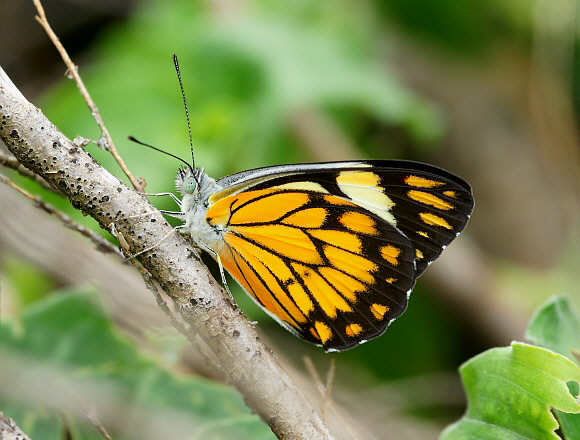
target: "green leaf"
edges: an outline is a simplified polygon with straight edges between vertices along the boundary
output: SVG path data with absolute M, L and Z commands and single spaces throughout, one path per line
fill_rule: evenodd
M 580 321 L 577 312 L 566 297 L 554 297 L 549 299 L 547 303 L 539 309 L 530 322 L 525 338 L 537 345 L 561 354 L 578 363 L 578 358 L 573 356 L 572 350 L 580 350 Z M 563 432 L 567 438 L 574 439 L 580 438 L 580 415 L 564 413 L 556 410 L 556 415 L 560 423 Z M 574 392 L 578 394 L 578 387 L 574 385 Z
M 572 353 L 573 349 L 580 350 L 580 322 L 577 311 L 573 308 L 569 301 L 566 297 L 553 297 L 535 313 L 531 320 L 526 333 L 526 339 L 536 345 L 546 348 L 563 355 L 573 360 Z
M 558 423 L 550 411 L 550 408 L 572 413 L 580 413 L 580 406 L 569 392 L 566 382 L 572 380 L 580 383 L 580 368 L 573 362 L 561 355 L 546 349 L 514 341 L 510 347 L 495 348 L 482 353 L 461 366 L 460 372 L 467 395 L 468 403 L 466 414 L 457 422 L 446 429 L 439 438 L 443 440 L 472 438 L 483 439 L 507 439 L 556 440 L 560 438 L 553 432 L 558 428 Z
M 85 292 L 58 292 L 36 303 L 27 309 L 18 322 L 3 321 L 0 325 L 0 339 L 2 351 L 0 358 L 0 388 L 2 392 L 0 404 L 7 416 L 13 418 L 32 438 L 65 439 L 66 431 L 74 439 L 102 438 L 79 409 L 85 405 L 94 406 L 101 421 L 111 432 L 115 439 L 182 438 L 209 438 L 270 439 L 274 437 L 270 429 L 251 413 L 235 390 L 200 377 L 178 376 L 167 371 L 155 361 L 140 354 L 133 343 L 118 333 L 92 294 Z

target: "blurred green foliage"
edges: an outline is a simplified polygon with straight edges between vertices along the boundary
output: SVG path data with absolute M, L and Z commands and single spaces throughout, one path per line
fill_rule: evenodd
M 479 55 L 494 46 L 509 41 L 512 45 L 515 39 L 525 44 L 532 29 L 534 2 L 522 0 L 514 0 L 507 2 L 500 0 L 477 0 L 466 2 L 459 2 L 452 0 L 383 0 L 376 3 L 389 21 L 396 21 L 419 36 L 432 43 L 437 43 L 443 48 L 460 52 L 467 56 Z
M 380 29 L 369 25 L 369 12 L 349 15 L 347 4 L 325 5 L 305 1 L 275 9 L 271 3 L 246 3 L 231 21 L 218 19 L 214 12 L 195 3 L 194 2 L 153 3 L 139 11 L 130 21 L 105 32 L 94 50 L 93 60 L 81 73 L 119 148 L 133 170 L 147 179 L 150 190 L 168 190 L 178 165 L 175 161 L 125 141 L 129 134 L 186 158 L 189 154 L 187 129 L 180 94 L 171 59 L 172 52 L 178 54 L 190 111 L 197 164 L 216 177 L 254 167 L 309 159 L 309 154 L 299 144 L 289 130 L 289 118 L 296 112 L 306 109 L 348 109 L 353 121 L 365 117 L 383 125 L 398 126 L 417 142 L 433 142 L 443 134 L 442 115 L 434 105 L 403 85 L 391 69 L 379 60 Z M 44 96 L 41 106 L 50 119 L 67 135 L 98 138 L 98 130 L 71 81 L 64 81 Z M 88 147 L 108 169 L 117 170 L 108 155 Z M 350 132 L 357 129 L 351 123 L 342 127 Z
M 47 274 L 27 262 L 20 259 L 7 257 L 2 262 L 3 266 L 2 268 L 3 272 L 9 274 L 8 280 L 5 276 L 3 283 L 10 282 L 18 293 L 18 302 L 20 306 L 25 306 L 34 302 L 48 294 L 56 288 L 56 283 L 54 279 Z
M 4 320 L 0 326 L 0 339 L 2 350 L 0 361 L 3 373 L 11 378 L 11 386 L 29 385 L 37 403 L 33 406 L 27 405 L 25 396 L 11 390 L 10 398 L 0 396 L 0 405 L 5 413 L 10 415 L 31 438 L 46 439 L 65 439 L 65 427 L 75 439 L 99 439 L 103 437 L 84 415 L 89 409 L 84 402 L 89 402 L 99 408 L 100 417 L 110 418 L 112 413 L 125 412 L 122 426 L 112 429 L 111 435 L 117 439 L 162 438 L 215 438 L 266 439 L 275 438 L 268 427 L 255 415 L 251 415 L 238 393 L 231 388 L 199 377 L 186 376 L 180 377 L 163 369 L 158 360 L 149 359 L 136 351 L 135 344 L 120 335 L 97 302 L 95 294 L 81 291 L 61 291 L 49 296 L 26 309 L 18 321 Z M 155 427 L 157 417 L 165 418 L 167 424 L 163 427 Z M 155 429 L 159 429 L 159 436 L 154 436 Z

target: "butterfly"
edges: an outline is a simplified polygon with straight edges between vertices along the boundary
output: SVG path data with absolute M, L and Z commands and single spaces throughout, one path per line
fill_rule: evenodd
M 175 184 L 182 197 L 180 202 L 181 212 L 172 214 L 184 222 L 180 229 L 188 233 L 196 244 L 213 255 L 251 297 L 270 315 L 284 327 L 302 339 L 323 347 L 325 351 L 340 351 L 352 348 L 383 333 L 391 322 L 405 311 L 411 291 L 417 279 L 427 267 L 465 227 L 474 207 L 471 188 L 464 180 L 440 168 L 416 162 L 397 160 L 366 160 L 272 166 L 245 171 L 214 180 L 201 169 L 191 166 L 179 168 Z
M 378 160 L 293 164 L 252 169 L 215 180 L 194 165 L 192 133 L 177 57 L 172 55 L 182 93 L 189 130 L 192 164 L 172 154 L 129 137 L 134 141 L 175 158 L 186 164 L 177 173 L 176 186 L 182 197 L 180 201 L 173 193 L 156 194 L 171 196 L 180 206 L 181 212 L 161 211 L 183 221 L 179 229 L 190 235 L 194 242 L 217 259 L 225 284 L 224 267 L 258 305 L 289 331 L 308 342 L 322 346 L 326 352 L 347 350 L 381 335 L 392 321 L 405 311 L 411 291 L 417 279 L 427 267 L 465 227 L 475 205 L 470 185 L 462 179 L 440 168 L 422 163 L 398 160 Z

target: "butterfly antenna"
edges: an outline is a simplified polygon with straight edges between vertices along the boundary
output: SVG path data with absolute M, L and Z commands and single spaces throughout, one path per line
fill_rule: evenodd
M 188 109 L 186 98 L 180 72 L 177 55 L 173 54 L 173 59 L 180 86 L 182 94 L 185 110 L 187 121 L 189 134 L 191 154 L 192 154 L 192 167 L 195 167 L 194 150 L 193 148 L 192 133 L 189 114 Z
M 132 136 L 129 136 L 128 139 L 136 143 L 150 148 L 156 151 L 160 152 L 176 159 L 184 163 L 192 172 L 192 174 L 194 170 L 192 166 L 188 162 L 181 158 L 173 154 L 156 147 L 153 146 L 149 144 L 144 143 L 138 140 Z

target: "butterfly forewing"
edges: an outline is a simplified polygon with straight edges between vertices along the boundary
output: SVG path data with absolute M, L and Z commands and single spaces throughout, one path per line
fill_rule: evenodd
M 241 173 L 244 189 L 307 187 L 346 198 L 375 213 L 405 234 L 413 243 L 416 249 L 417 276 L 423 273 L 426 268 L 441 252 L 464 228 L 473 209 L 473 198 L 470 186 L 462 179 L 438 167 L 415 162 L 390 160 L 377 160 L 357 162 L 339 162 L 329 163 L 327 168 L 321 168 L 322 164 L 302 164 L 293 171 L 290 166 L 272 167 L 255 170 L 260 174 L 270 169 L 269 178 L 249 179 L 250 173 Z M 237 183 L 236 174 L 228 177 L 232 183 Z
M 288 329 L 306 340 L 321 345 L 327 350 L 344 350 L 383 333 L 389 323 L 405 310 L 409 293 L 419 275 L 464 228 L 473 208 L 473 199 L 469 185 L 461 179 L 436 167 L 407 161 L 363 161 L 292 165 L 257 169 L 226 177 L 216 182 L 224 188 L 210 197 L 206 218 L 210 225 L 223 231 L 223 243 L 217 251 L 224 266 L 257 302 Z

